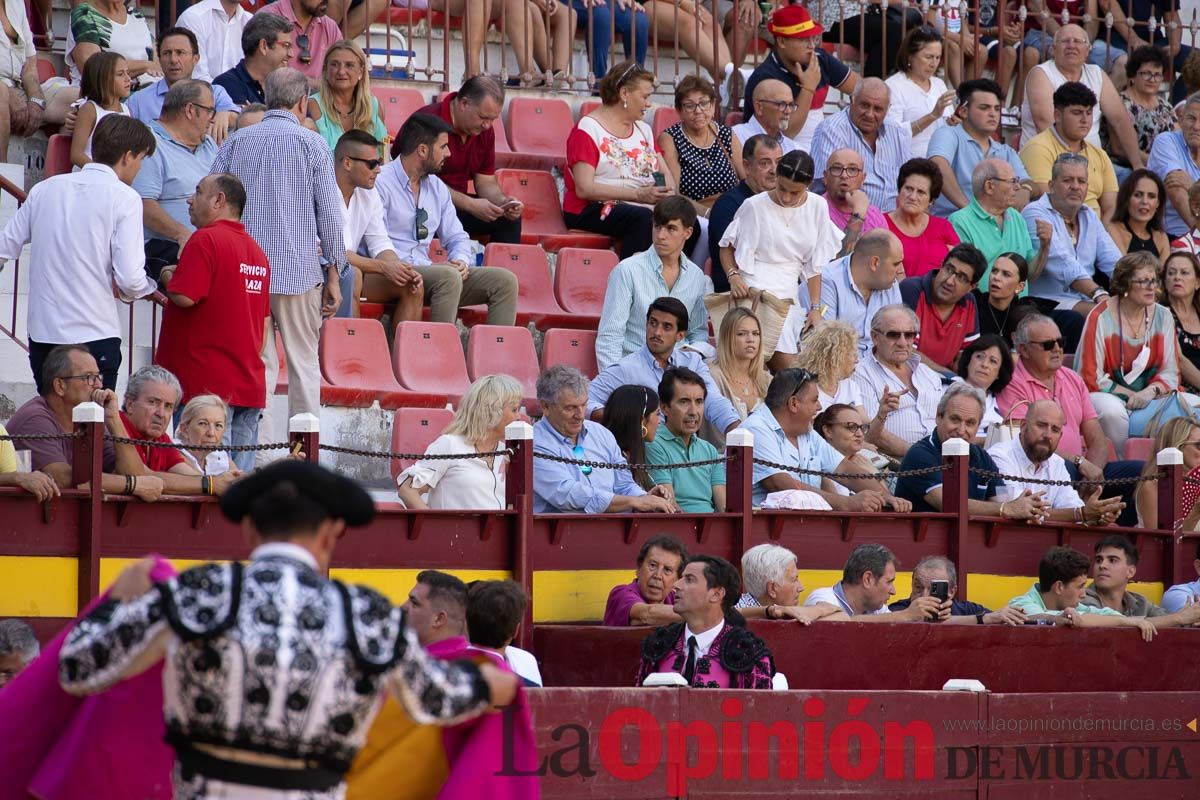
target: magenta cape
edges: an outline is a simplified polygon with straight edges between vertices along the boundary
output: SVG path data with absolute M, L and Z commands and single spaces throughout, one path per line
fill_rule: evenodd
M 73 697 L 62 690 L 58 680 L 59 652 L 71 626 L 65 627 L 43 651 L 41 655 L 0 692 L 0 742 L 4 742 L 4 758 L 0 760 L 0 799 L 14 800 L 170 800 L 173 751 L 162 741 L 165 734 L 161 664 L 100 694 L 84 698 Z M 159 558 L 151 575 L 156 583 L 176 574 L 169 563 Z M 84 608 L 81 617 L 107 597 L 107 592 Z
M 520 687 L 512 706 L 502 714 L 490 713 L 443 730 L 443 742 L 449 767 L 448 777 L 437 796 L 438 800 L 461 800 L 465 798 L 486 798 L 490 800 L 537 800 L 541 796 L 538 776 L 526 774 L 537 770 L 538 756 L 531 715 L 524 688 Z M 477 659 L 482 653 L 503 669 L 510 671 L 506 662 L 496 654 L 471 647 L 460 637 L 433 644 L 426 648 L 431 655 L 448 660 L 464 658 Z M 515 774 L 502 775 L 506 751 L 510 756 L 510 767 Z M 512 741 L 504 742 L 506 726 Z

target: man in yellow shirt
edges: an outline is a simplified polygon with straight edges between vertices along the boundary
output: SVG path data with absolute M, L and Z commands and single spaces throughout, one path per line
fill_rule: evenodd
M 1114 210 L 1119 186 L 1112 163 L 1106 152 L 1084 140 L 1091 128 L 1097 100 L 1091 89 L 1078 82 L 1067 82 L 1056 89 L 1053 96 L 1054 122 L 1050 127 L 1025 142 L 1020 152 L 1022 162 L 1041 194 L 1047 190 L 1053 165 L 1058 156 L 1068 152 L 1081 155 L 1088 160 L 1088 188 L 1085 203 L 1106 223 L 1110 221 Z

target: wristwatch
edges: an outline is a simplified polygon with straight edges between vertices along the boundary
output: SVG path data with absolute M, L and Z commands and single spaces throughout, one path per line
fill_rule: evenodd
M 977 624 L 981 625 L 985 624 L 984 620 L 985 614 L 981 613 L 976 615 Z
M 36 105 L 44 111 L 46 107 L 46 103 L 44 99 L 36 97 L 32 97 L 28 100 Z

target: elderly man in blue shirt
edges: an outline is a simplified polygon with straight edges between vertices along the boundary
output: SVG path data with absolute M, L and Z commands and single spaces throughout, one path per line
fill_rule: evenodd
M 689 314 L 681 301 L 673 297 L 660 297 L 650 304 L 646 317 L 645 332 L 645 344 L 637 350 L 605 369 L 591 382 L 588 412 L 591 419 L 599 421 L 609 397 L 619 386 L 632 385 L 657 390 L 666 369 L 673 367 L 685 367 L 700 375 L 704 380 L 707 390 L 704 415 L 718 431 L 726 432 L 738 425 L 741 419 L 730 402 L 715 383 L 702 356 L 692 350 L 674 350 L 683 339 L 689 327 Z
M 652 512 L 672 512 L 679 509 L 674 502 L 666 498 L 667 491 L 658 486 L 648 493 L 636 484 L 629 469 L 609 469 L 571 464 L 537 458 L 537 454 L 584 461 L 622 464 L 626 462 L 613 436 L 604 426 L 586 419 L 588 400 L 588 381 L 576 368 L 559 365 L 550 368 L 539 377 L 536 390 L 544 415 L 534 426 L 534 513 L 562 513 L 593 514 L 635 511 Z
M 430 305 L 430 319 L 435 322 L 455 323 L 460 306 L 487 304 L 487 324 L 509 326 L 516 324 L 517 279 L 510 271 L 500 268 L 474 266 L 474 251 L 469 237 L 458 218 L 449 189 L 437 176 L 449 155 L 449 135 L 454 129 L 440 117 L 419 113 L 411 116 L 401 128 L 397 138 L 400 157 L 385 166 L 376 179 L 375 190 L 383 207 L 384 221 L 397 256 L 422 276 L 425 302 Z M 433 264 L 429 254 L 430 243 L 435 236 L 449 255 L 447 264 Z M 409 288 L 395 286 L 396 300 Z
M 661 199 L 655 206 L 653 216 L 653 245 L 650 249 L 621 261 L 609 276 L 597 337 L 596 352 L 598 368 L 605 369 L 641 347 L 645 339 L 644 315 L 652 302 L 660 297 L 677 297 L 689 311 L 690 321 L 685 337 L 688 342 L 708 342 L 707 312 L 703 301 L 706 291 L 705 274 L 684 253 L 684 247 L 696 225 L 696 211 L 690 200 L 677 195 Z
M 752 432 L 754 457 L 777 464 L 830 473 L 853 473 L 862 471 L 823 439 L 813 428 L 813 421 L 821 409 L 816 377 L 803 369 L 790 368 L 779 371 L 772 380 L 764 400 L 749 416 L 740 429 Z M 856 492 L 848 497 L 837 491 L 833 477 L 786 471 L 755 462 L 753 469 L 753 504 L 760 507 L 770 493 L 793 490 L 805 490 L 820 495 L 834 510 L 876 512 L 882 510 L 886 501 L 895 511 L 907 512 L 912 508 L 906 501 L 886 496 L 879 481 L 837 478 L 838 483 Z
M 1054 161 L 1046 195 L 1027 205 L 1021 213 L 1033 238 L 1040 219 L 1052 225 L 1053 233 L 1044 269 L 1029 284 L 1030 295 L 1057 302 L 1057 310 L 1073 310 L 1086 317 L 1099 298 L 1107 297 L 1107 292 L 1093 279 L 1097 270 L 1111 277 L 1115 265 L 1122 255 L 1099 218 L 1085 203 L 1088 183 L 1088 165 L 1086 157 L 1071 153 L 1063 153 Z

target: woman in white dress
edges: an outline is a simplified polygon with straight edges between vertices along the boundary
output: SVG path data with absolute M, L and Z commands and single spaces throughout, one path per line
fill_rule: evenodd
M 507 455 L 455 459 L 420 460 L 397 476 L 398 498 L 409 509 L 476 509 L 501 510 L 505 508 Z M 426 455 L 489 453 L 502 448 L 506 426 L 520 418 L 520 407 L 523 391 L 520 383 L 508 375 L 496 374 L 478 379 L 463 397 L 459 408 L 449 426 L 425 451 Z
M 815 306 L 821 294 L 821 269 L 838 254 L 842 238 L 831 221 L 825 198 L 807 191 L 815 175 L 811 155 L 798 149 L 784 155 L 777 164 L 777 187 L 751 197 L 742 204 L 720 241 L 722 266 L 729 278 L 731 295 L 737 299 L 748 297 L 752 289 L 760 289 L 780 299 L 794 301 L 785 329 L 794 317 L 808 311 L 807 327 L 820 321 L 820 312 Z M 764 342 L 764 356 L 769 360 L 774 351 L 775 342 Z M 799 291 L 801 282 L 805 283 L 806 297 Z
M 897 71 L 885 80 L 891 92 L 887 120 L 909 130 L 912 137 L 910 154 L 915 158 L 926 158 L 929 143 L 936 130 L 944 126 L 953 109 L 955 94 L 936 73 L 943 58 L 943 37 L 931 26 L 921 26 L 910 31 L 902 43 L 897 58 Z

